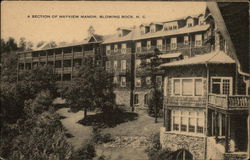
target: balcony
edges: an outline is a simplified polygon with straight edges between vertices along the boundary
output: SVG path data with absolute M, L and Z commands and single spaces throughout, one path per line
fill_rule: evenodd
M 74 52 L 74 58 L 82 58 L 83 56 L 83 52 Z
M 62 59 L 63 55 L 62 57 L 62 54 L 55 54 L 55 58 L 58 59 Z
M 177 96 L 168 96 L 170 97 L 165 97 L 164 99 L 164 103 L 168 106 L 179 106 L 186 107 L 184 106 L 189 107 L 205 107 L 206 105 L 206 98 L 204 97 L 197 97 L 191 96 L 189 97 L 185 96 L 187 97 Z
M 74 56 L 73 55 L 72 53 L 64 53 L 64 59 L 70 59 Z
M 84 51 L 85 55 L 88 55 L 86 56 L 90 55 L 94 55 L 94 50 L 87 50 L 89 51 Z
M 131 52 L 131 48 L 123 48 L 121 49 L 107 50 L 106 53 L 106 55 L 110 55 L 121 54 L 130 54 Z
M 227 110 L 247 110 L 250 105 L 250 96 L 244 95 L 223 95 L 213 94 L 209 94 L 209 97 L 208 102 L 210 105 L 211 106 L 222 109 Z
M 72 67 L 64 67 L 63 70 L 64 73 L 71 73 L 72 69 Z

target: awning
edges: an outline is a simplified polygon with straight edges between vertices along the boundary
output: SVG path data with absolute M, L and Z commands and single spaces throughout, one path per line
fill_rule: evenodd
M 180 56 L 182 54 L 180 53 L 172 53 L 170 54 L 163 54 L 158 56 L 158 58 L 163 58 L 164 59 L 171 58 L 175 58 Z

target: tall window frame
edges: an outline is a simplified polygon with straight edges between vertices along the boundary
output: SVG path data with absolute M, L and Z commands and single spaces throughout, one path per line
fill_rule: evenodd
M 210 93 L 218 94 L 226 95 L 229 94 L 227 95 L 232 95 L 233 93 L 233 78 L 231 77 L 211 77 L 210 82 L 211 82 L 210 89 Z M 219 89 L 218 93 L 217 92 L 215 89 L 215 87 L 219 88 L 217 90 Z M 217 86 L 218 85 L 220 86 Z

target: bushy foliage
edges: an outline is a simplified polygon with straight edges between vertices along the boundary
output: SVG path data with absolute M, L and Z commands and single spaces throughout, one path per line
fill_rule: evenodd
M 113 139 L 111 135 L 112 134 L 106 133 L 108 134 L 104 134 L 101 132 L 101 128 L 100 130 L 99 127 L 94 126 L 93 129 L 92 142 L 96 144 L 108 143 L 109 142 L 113 141 Z
M 56 82 L 56 78 L 54 73 L 53 72 L 53 68 L 49 66 L 38 66 L 40 67 L 36 67 L 31 70 L 27 70 L 21 73 L 19 77 L 19 82 L 18 80 L 17 87 L 18 91 L 22 96 L 23 94 L 24 99 L 31 99 L 35 98 L 35 96 L 43 90 L 49 90 L 52 97 L 53 98 L 55 98 L 57 94 Z
M 83 147 L 79 149 L 75 152 L 74 153 L 72 159 L 75 160 L 92 160 L 96 155 L 95 147 L 94 144 L 90 143 L 87 143 L 87 144 L 83 146 Z
M 64 92 L 64 96 L 72 111 L 77 111 L 81 109 L 84 109 L 84 113 L 86 118 L 88 108 L 89 109 L 99 108 L 102 112 L 110 112 L 112 111 L 115 104 L 115 94 L 113 93 L 113 89 L 112 76 L 108 73 L 102 69 L 100 70 L 93 68 L 93 66 L 89 64 L 85 64 L 78 69 L 77 73 L 73 79 L 71 85 L 65 88 Z
M 162 147 L 160 143 L 160 134 L 158 133 L 156 134 L 151 135 L 150 139 L 152 140 L 152 144 L 145 150 L 147 153 L 149 160 L 171 160 L 171 158 L 170 158 L 172 153 L 173 152 L 167 149 L 162 149 Z
M 72 149 L 71 145 L 67 142 L 64 129 L 59 119 L 59 115 L 52 111 L 47 108 L 51 105 L 51 102 L 49 92 L 43 92 L 38 94 L 35 100 L 29 100 L 25 101 L 25 105 L 24 109 L 25 117 L 24 117 L 13 124 L 3 123 L 5 124 L 1 127 L 2 133 L 1 137 L 4 137 L 4 141 L 2 141 L 0 149 L 0 155 L 11 160 L 17 160 L 15 159 L 26 160 L 40 159 L 42 160 L 46 159 L 51 160 L 72 159 Z

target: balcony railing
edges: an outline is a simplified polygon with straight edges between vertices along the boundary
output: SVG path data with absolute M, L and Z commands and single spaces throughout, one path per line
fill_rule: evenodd
M 94 50 L 87 50 L 89 51 L 84 51 L 85 54 L 88 55 L 94 54 Z
M 209 104 L 219 108 L 228 110 L 239 109 L 248 109 L 248 108 L 250 105 L 250 96 L 244 95 L 223 95 L 213 94 L 209 94 Z
M 74 52 L 74 58 L 82 58 L 83 56 L 83 52 Z
M 73 55 L 72 53 L 65 53 L 64 56 L 64 58 L 69 59 L 71 59 Z
M 108 50 L 106 52 L 106 55 L 120 54 L 127 54 L 131 53 L 131 48 L 124 48 L 120 49 Z

